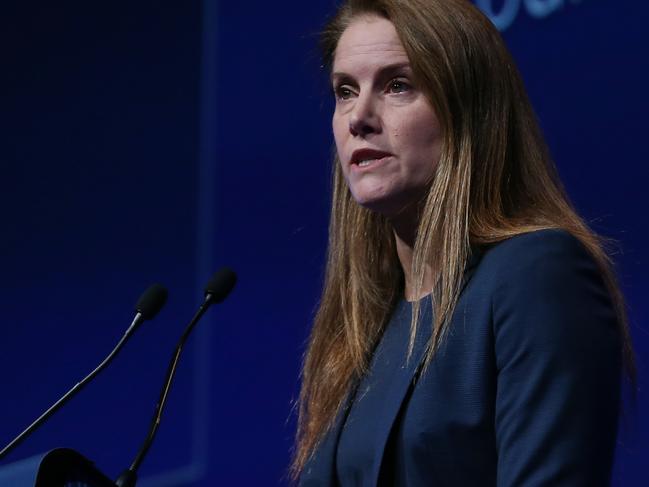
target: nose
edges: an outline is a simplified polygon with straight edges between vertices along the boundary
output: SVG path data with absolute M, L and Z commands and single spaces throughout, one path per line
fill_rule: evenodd
M 361 93 L 357 98 L 350 116 L 349 127 L 350 133 L 355 137 L 365 137 L 370 134 L 379 133 L 381 129 L 380 118 L 377 112 L 377 107 L 375 102 L 370 94 L 365 96 Z

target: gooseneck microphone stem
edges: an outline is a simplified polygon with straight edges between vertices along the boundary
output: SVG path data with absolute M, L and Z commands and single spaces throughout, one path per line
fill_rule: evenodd
M 115 357 L 142 322 L 153 319 L 164 305 L 167 299 L 167 290 L 159 284 L 154 284 L 147 289 L 141 296 L 138 301 L 135 308 L 136 314 L 131 324 L 117 344 L 105 359 L 91 372 L 82 380 L 76 384 L 65 394 L 4 448 L 0 452 L 0 459 L 4 457 L 28 436 L 75 395 L 82 390 L 84 386 L 110 364 Z
M 222 302 L 232 290 L 237 280 L 235 272 L 228 268 L 223 268 L 214 274 L 206 286 L 203 302 L 185 329 L 175 349 L 167 369 L 163 387 L 160 394 L 147 435 L 143 444 L 130 467 L 122 472 L 116 482 L 116 487 L 135 487 L 137 480 L 137 472 L 153 441 L 161 421 L 161 418 L 183 347 L 186 341 L 197 323 L 211 305 Z
M 135 475 L 154 440 L 157 431 L 159 426 L 166 401 L 175 373 L 178 362 L 184 345 L 196 324 L 200 319 L 212 303 L 213 298 L 213 294 L 207 294 L 203 302 L 190 322 L 185 329 L 176 347 L 171 360 L 168 366 L 163 387 L 158 400 L 145 442 L 136 456 L 128 471 Z
M 106 358 L 91 372 L 82 380 L 76 384 L 66 393 L 12 441 L 0 451 L 0 460 L 25 439 L 30 434 L 74 396 L 83 389 L 85 385 L 110 364 L 120 350 L 136 329 L 145 319 L 139 311 L 131 324 L 117 344 Z

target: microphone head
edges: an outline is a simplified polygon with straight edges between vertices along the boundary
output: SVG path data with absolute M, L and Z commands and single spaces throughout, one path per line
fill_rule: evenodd
M 229 294 L 232 290 L 236 283 L 237 278 L 235 273 L 230 268 L 222 268 L 214 274 L 205 287 L 205 297 L 211 296 L 211 301 L 218 303 L 222 302 Z
M 167 289 L 163 286 L 159 284 L 152 284 L 141 296 L 136 305 L 136 312 L 140 313 L 145 320 L 149 320 L 155 317 L 164 305 L 166 303 L 168 294 Z

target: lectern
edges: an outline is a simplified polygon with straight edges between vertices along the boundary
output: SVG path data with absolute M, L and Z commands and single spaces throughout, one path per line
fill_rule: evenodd
M 4 466 L 0 467 L 0 486 L 5 487 L 116 487 L 115 483 L 99 471 L 92 462 L 77 452 L 70 449 L 61 448 L 50 451 L 49 453 Z

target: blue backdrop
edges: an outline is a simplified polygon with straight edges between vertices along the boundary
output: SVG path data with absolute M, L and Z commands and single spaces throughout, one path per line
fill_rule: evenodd
M 336 5 L 334 0 L 225 2 L 205 1 L 19 2 L 4 2 L 0 14 L 0 52 L 4 70 L 0 82 L 0 213 L 1 219 L 0 366 L 1 371 L 0 440 L 3 445 L 85 374 L 112 348 L 132 318 L 132 306 L 145 286 L 159 280 L 170 289 L 169 303 L 157 319 L 145 325 L 107 371 L 6 459 L 6 464 L 61 445 L 76 448 L 114 478 L 130 463 L 144 437 L 172 347 L 201 299 L 202 285 L 216 268 L 226 264 L 237 270 L 240 281 L 230 300 L 214 309 L 199 326 L 182 359 L 160 433 L 141 470 L 142 486 L 285 485 L 294 428 L 299 366 L 321 283 L 329 198 L 331 96 L 317 51 L 317 32 Z M 627 405 L 621 424 L 615 472 L 615 486 L 644 485 L 649 454 L 648 383 L 647 273 L 646 182 L 649 175 L 646 114 L 649 110 L 648 3 L 629 0 L 476 0 L 498 25 L 518 62 L 562 177 L 576 206 L 596 230 L 617 240 L 614 255 L 629 305 L 640 375 L 637 401 Z

